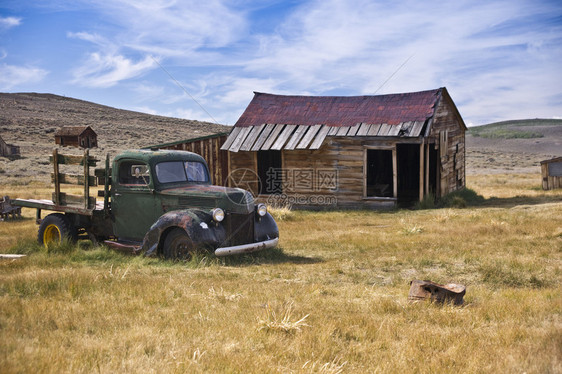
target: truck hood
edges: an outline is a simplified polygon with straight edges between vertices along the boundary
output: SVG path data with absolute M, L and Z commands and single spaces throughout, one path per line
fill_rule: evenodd
M 254 200 L 251 193 L 242 189 L 200 184 L 192 184 L 185 186 L 172 188 L 161 190 L 162 200 L 164 211 L 168 211 L 182 209 L 195 209 L 210 210 L 214 208 L 220 207 L 226 212 L 245 214 L 250 213 L 254 208 Z

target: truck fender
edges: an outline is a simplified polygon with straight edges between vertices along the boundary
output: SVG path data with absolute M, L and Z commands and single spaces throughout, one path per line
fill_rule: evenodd
M 222 242 L 226 236 L 224 228 L 215 224 L 210 213 L 198 210 L 178 210 L 165 213 L 154 223 L 144 237 L 142 245 L 142 251 L 146 257 L 157 254 L 162 245 L 165 234 L 171 229 L 177 227 L 184 229 L 196 247 L 200 248 L 207 247 L 216 247 L 217 243 Z
M 265 216 L 256 218 L 254 228 L 255 232 L 254 235 L 257 242 L 268 240 L 279 237 L 279 232 L 278 227 L 274 219 L 269 212 Z

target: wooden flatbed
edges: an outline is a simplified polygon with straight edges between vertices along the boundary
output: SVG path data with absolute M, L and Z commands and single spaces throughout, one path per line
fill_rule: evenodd
M 68 213 L 75 213 L 75 214 L 91 216 L 94 214 L 94 211 L 103 211 L 104 207 L 104 203 L 96 201 L 95 208 L 91 209 L 87 209 L 82 206 L 74 205 L 56 205 L 53 201 L 44 199 L 39 200 L 33 199 L 16 199 L 12 200 L 12 204 L 16 206 L 30 208 Z

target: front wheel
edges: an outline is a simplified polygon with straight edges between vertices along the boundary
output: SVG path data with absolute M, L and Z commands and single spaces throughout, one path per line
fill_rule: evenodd
M 193 243 L 187 234 L 184 229 L 178 228 L 173 228 L 168 234 L 165 239 L 163 247 L 163 254 L 166 259 L 179 260 L 190 260 L 194 247 Z
M 47 246 L 51 243 L 58 244 L 62 243 L 63 239 L 66 238 L 73 242 L 77 241 L 77 234 L 75 229 L 72 224 L 65 215 L 58 213 L 50 214 L 43 219 L 39 227 L 38 236 L 38 243 Z

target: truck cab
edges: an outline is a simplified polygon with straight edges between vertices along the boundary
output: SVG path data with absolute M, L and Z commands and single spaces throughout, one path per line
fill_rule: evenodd
M 114 158 L 112 170 L 111 211 L 113 234 L 117 242 L 127 243 L 142 243 L 143 250 L 148 254 L 159 253 L 165 257 L 174 258 L 188 255 L 190 251 L 196 248 L 209 248 L 215 250 L 216 255 L 224 255 L 249 252 L 277 245 L 278 233 L 277 225 L 263 204 L 256 204 L 250 193 L 241 189 L 212 185 L 205 160 L 200 156 L 191 152 L 163 150 L 157 151 L 139 150 L 123 152 Z M 172 248 L 173 243 L 179 243 Z M 170 239 L 170 234 L 175 240 Z

